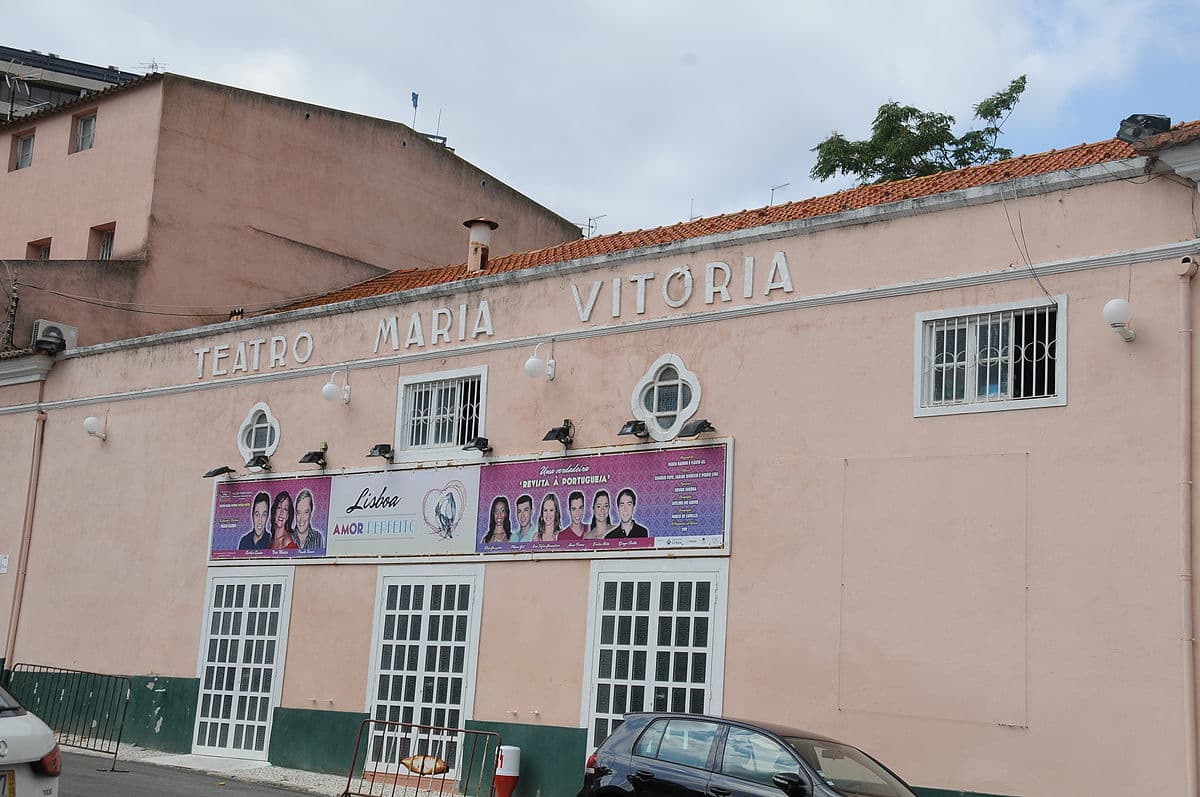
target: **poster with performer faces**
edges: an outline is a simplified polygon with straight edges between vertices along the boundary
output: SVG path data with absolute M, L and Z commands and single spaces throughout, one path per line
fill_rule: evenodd
M 499 463 L 482 466 L 479 483 L 480 498 L 476 550 L 480 553 L 614 551 L 654 548 L 698 548 L 723 546 L 726 532 L 726 447 L 721 445 L 541 459 L 535 461 Z

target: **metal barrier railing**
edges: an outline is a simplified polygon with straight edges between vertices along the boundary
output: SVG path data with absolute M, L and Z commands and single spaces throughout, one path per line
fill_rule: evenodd
M 340 797 L 417 797 L 461 795 L 465 797 L 492 797 L 493 780 L 500 737 L 498 733 L 366 719 L 360 725 L 345 790 Z
M 131 680 L 124 676 L 103 674 L 41 665 L 17 663 L 9 675 L 8 689 L 24 707 L 35 714 L 56 733 L 60 745 L 113 755 L 110 771 L 114 771 L 131 693 Z

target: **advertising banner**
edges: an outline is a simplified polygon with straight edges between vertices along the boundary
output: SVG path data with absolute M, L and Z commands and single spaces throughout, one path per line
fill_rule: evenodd
M 479 467 L 449 467 L 336 476 L 333 481 L 328 550 L 329 556 L 470 554 L 475 552 L 473 531 L 478 503 Z
M 331 477 L 312 477 L 228 482 L 217 485 L 211 540 L 211 559 L 325 556 L 326 552 Z
M 480 501 L 476 532 L 476 550 L 480 553 L 611 551 L 650 548 L 719 547 L 724 544 L 726 528 L 726 449 L 723 445 L 680 448 L 490 464 L 480 467 L 479 488 Z
M 720 548 L 727 543 L 727 448 L 725 443 L 451 467 L 421 468 L 323 476 L 304 476 L 223 482 L 216 486 L 211 539 L 211 559 L 256 559 L 282 557 L 412 556 L 574 552 L 617 553 L 628 550 L 678 548 Z

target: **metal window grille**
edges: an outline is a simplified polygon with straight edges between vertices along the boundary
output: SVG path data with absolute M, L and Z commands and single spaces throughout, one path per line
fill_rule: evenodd
M 444 580 L 389 579 L 386 583 L 377 656 L 378 672 L 372 714 L 375 721 L 423 725 L 427 732 L 417 736 L 389 734 L 381 727 L 373 732 L 367 759 L 379 769 L 394 768 L 398 761 L 414 755 L 436 756 L 457 771 L 462 735 L 449 729 L 460 729 L 465 719 L 470 640 L 472 632 L 471 609 L 475 594 L 474 582 L 465 577 L 451 577 Z
M 280 661 L 277 655 L 281 631 L 281 614 L 286 608 L 285 585 L 280 578 L 234 579 L 214 585 L 204 652 L 204 663 L 197 715 L 194 751 L 214 753 L 236 757 L 265 759 L 273 707 L 273 687 Z
M 114 232 L 113 228 L 100 231 L 99 241 L 98 260 L 104 260 L 111 259 L 113 250 Z
M 403 422 L 405 448 L 410 449 L 461 447 L 475 438 L 479 430 L 481 387 L 481 377 L 476 375 L 464 377 L 410 384 L 405 387 Z
M 684 381 L 674 366 L 664 366 L 657 374 L 654 381 L 643 390 L 642 399 L 643 406 L 661 428 L 668 429 L 675 423 L 679 411 L 691 402 L 692 390 L 691 385 Z
M 925 323 L 923 332 L 922 407 L 980 404 L 1048 398 L 1058 396 L 1057 358 L 1058 306 L 1053 305 L 931 320 Z
M 17 144 L 17 151 L 15 169 L 21 169 L 31 167 L 34 139 L 34 135 L 31 134 L 18 139 Z
M 94 145 L 94 140 L 96 117 L 92 115 L 79 118 L 77 124 L 77 132 L 76 151 L 90 150 Z
M 595 613 L 591 695 L 589 705 L 589 747 L 597 747 L 621 724 L 624 713 L 645 711 L 706 712 L 712 695 L 712 660 L 721 653 L 713 649 L 713 625 L 718 583 L 716 575 L 688 575 L 684 576 L 612 574 L 600 576 Z

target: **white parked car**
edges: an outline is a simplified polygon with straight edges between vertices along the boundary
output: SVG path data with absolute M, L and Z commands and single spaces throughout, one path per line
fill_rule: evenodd
M 7 691 L 0 687 L 0 797 L 57 797 L 62 764 L 61 754 L 54 732 L 36 716 L 28 711 Z

